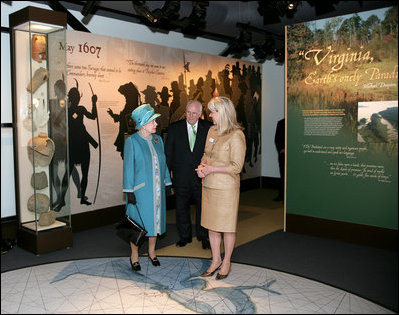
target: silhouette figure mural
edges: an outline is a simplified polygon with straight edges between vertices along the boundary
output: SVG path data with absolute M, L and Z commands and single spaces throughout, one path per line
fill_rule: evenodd
M 179 120 L 179 118 L 176 113 L 177 111 L 180 106 L 180 95 L 181 91 L 180 89 L 177 81 L 173 81 L 171 84 L 171 88 L 172 96 L 173 96 L 172 101 L 170 105 L 171 115 L 170 123 L 172 123 L 175 121 Z
M 77 188 L 77 197 L 81 205 L 90 205 L 95 203 L 100 176 L 101 162 L 101 155 L 100 153 L 96 193 L 93 197 L 88 198 L 86 194 L 89 182 L 94 185 L 94 170 L 89 173 L 90 161 L 90 154 L 94 147 L 99 154 L 101 150 L 101 141 L 110 145 L 123 160 L 124 143 L 126 136 L 135 133 L 134 124 L 131 118 L 131 112 L 142 103 L 147 103 L 154 107 L 155 111 L 161 115 L 157 121 L 157 133 L 166 141 L 169 124 L 185 117 L 185 107 L 188 100 L 197 99 L 203 103 L 203 118 L 208 120 L 207 104 L 211 98 L 217 95 L 232 97 L 237 112 L 237 119 L 243 125 L 247 144 L 246 161 L 243 173 L 249 175 L 253 174 L 249 171 L 258 161 L 260 150 L 261 87 L 260 67 L 257 72 L 254 66 L 246 66 L 236 61 L 233 66 L 231 62 L 222 65 L 217 68 L 203 69 L 203 75 L 193 75 L 191 71 L 190 76 L 182 71 L 163 83 L 146 84 L 141 86 L 139 81 L 126 81 L 116 88 L 108 87 L 124 96 L 125 102 L 123 108 L 117 111 L 112 107 L 106 107 L 102 113 L 108 116 L 115 133 L 108 143 L 107 141 L 109 133 L 105 133 L 104 141 L 90 133 L 94 125 L 88 120 L 98 120 L 97 107 L 97 98 L 92 89 L 92 109 L 90 110 L 80 103 L 82 96 L 76 80 L 76 87 L 72 87 L 68 93 L 69 144 L 70 148 L 69 157 L 69 176 L 73 181 L 63 180 L 61 187 L 54 198 L 54 204 L 60 210 L 65 203 L 63 200 L 69 183 Z M 53 175 L 54 186 L 60 187 L 58 179 Z M 111 104 L 116 102 L 105 100 L 108 96 L 104 94 L 104 104 Z M 57 156 L 54 160 L 63 162 L 62 157 Z M 59 172 L 54 165 L 54 175 Z M 112 165 L 113 161 L 108 161 Z
M 147 85 L 146 89 L 142 91 L 141 91 L 144 95 L 145 102 L 146 104 L 150 104 L 154 109 L 156 113 L 160 113 L 161 115 L 157 120 L 156 134 L 163 136 L 163 134 L 169 123 L 168 118 L 169 110 L 165 111 L 165 107 L 163 105 L 161 108 L 160 102 L 158 98 L 158 93 L 156 92 L 156 88 L 153 86 Z
M 139 106 L 140 102 L 140 94 L 136 86 L 131 82 L 119 86 L 118 92 L 122 94 L 125 98 L 125 105 L 122 111 L 118 114 L 114 113 L 111 108 L 108 108 L 107 112 L 113 119 L 115 123 L 119 123 L 119 131 L 116 139 L 114 143 L 116 147 L 116 151 L 120 152 L 122 159 L 123 159 L 124 140 L 126 135 L 130 135 L 134 133 L 134 123 L 131 117 L 131 114 L 134 109 Z
M 81 99 L 81 95 L 78 88 L 78 82 L 75 78 L 76 83 L 76 87 L 71 88 L 68 93 L 68 102 L 69 106 L 68 111 L 69 139 L 69 165 L 70 173 L 73 178 L 75 184 L 78 191 L 78 198 L 80 198 L 80 204 L 89 205 L 93 204 L 91 203 L 86 195 L 86 191 L 88 183 L 88 175 L 90 163 L 90 145 L 96 149 L 99 145 L 97 141 L 87 132 L 84 122 L 84 117 L 91 120 L 95 120 L 97 117 L 97 109 L 96 105 L 97 101 L 97 95 L 93 94 L 91 99 L 92 101 L 92 108 L 90 113 L 83 105 L 79 105 Z M 78 176 L 74 178 L 74 168 L 79 165 L 80 165 L 82 176 L 81 181 Z M 63 186 L 66 187 L 70 178 L 65 173 L 63 180 Z M 64 195 L 61 202 L 65 204 L 65 192 L 63 192 Z
M 154 108 L 156 112 L 161 114 L 161 115 L 158 119 L 158 123 L 160 131 L 160 133 L 164 139 L 165 135 L 166 134 L 167 134 L 170 121 L 170 114 L 169 99 L 172 95 L 169 92 L 167 87 L 163 85 L 161 92 L 157 92 L 161 98 L 161 102 Z

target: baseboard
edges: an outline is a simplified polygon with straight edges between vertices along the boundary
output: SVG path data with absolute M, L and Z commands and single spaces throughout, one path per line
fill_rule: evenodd
M 325 238 L 335 239 L 337 240 L 384 249 L 396 251 L 398 250 L 398 230 L 372 226 L 345 222 L 312 217 L 293 214 L 286 214 L 286 231 L 296 233 L 303 234 Z
M 261 188 L 272 189 L 279 189 L 280 187 L 280 178 L 271 177 L 267 177 L 263 176 L 261 178 Z
M 2 218 L 1 221 L 1 234 L 2 240 L 7 239 L 17 240 L 18 230 L 18 225 L 17 218 L 16 216 L 12 216 L 10 217 Z
M 125 205 L 118 205 L 120 206 L 115 206 L 97 210 L 91 211 L 86 212 L 72 215 L 71 218 L 71 225 L 74 232 L 78 232 L 111 224 L 115 223 L 121 220 L 125 213 Z
M 250 190 L 257 189 L 261 187 L 261 178 L 259 177 L 254 177 L 256 178 L 244 179 L 246 180 L 241 180 L 240 185 L 240 192 L 244 192 Z

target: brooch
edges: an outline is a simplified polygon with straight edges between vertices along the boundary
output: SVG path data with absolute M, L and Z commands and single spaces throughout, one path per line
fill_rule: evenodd
M 212 138 L 211 138 L 208 140 L 212 143 L 216 141 Z
M 159 140 L 158 142 L 158 138 L 154 138 L 155 145 L 156 144 L 158 144 Z

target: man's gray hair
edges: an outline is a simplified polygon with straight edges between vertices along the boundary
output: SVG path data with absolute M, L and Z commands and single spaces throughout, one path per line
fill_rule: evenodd
M 203 107 L 202 103 L 197 100 L 191 100 L 187 103 L 186 108 L 187 109 L 189 105 L 194 104 L 196 104 L 200 106 L 200 111 L 202 114 Z

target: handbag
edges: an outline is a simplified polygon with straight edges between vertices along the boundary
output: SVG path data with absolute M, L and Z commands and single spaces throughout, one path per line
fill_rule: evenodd
M 116 233 L 120 238 L 128 243 L 132 242 L 134 244 L 139 247 L 141 246 L 145 239 L 146 231 L 139 211 L 136 205 L 135 205 L 139 215 L 142 225 L 142 226 L 126 215 L 118 224 L 116 227 L 117 233 Z

